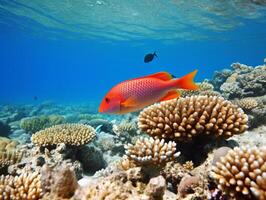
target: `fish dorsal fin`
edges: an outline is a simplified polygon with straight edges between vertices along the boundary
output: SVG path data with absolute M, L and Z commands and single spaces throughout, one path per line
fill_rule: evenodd
M 145 76 L 139 78 L 135 78 L 135 79 L 150 78 L 154 78 L 159 79 L 165 81 L 167 81 L 173 79 L 173 77 L 170 73 L 166 72 L 159 72 L 157 73 Z
M 157 102 L 159 102 L 168 100 L 172 99 L 177 98 L 181 95 L 180 94 L 177 90 L 173 90 L 171 91 L 170 91 L 162 98 Z

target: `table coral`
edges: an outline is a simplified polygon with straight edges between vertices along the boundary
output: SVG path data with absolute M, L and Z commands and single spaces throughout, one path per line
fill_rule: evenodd
M 171 141 L 167 143 L 164 139 L 143 138 L 143 137 L 136 141 L 136 144 L 134 145 L 131 144 L 125 145 L 126 153 L 127 156 L 138 164 L 143 165 L 147 164 L 151 164 L 155 165 L 165 163 L 176 159 L 180 154 L 180 152 L 176 152 L 176 143 Z
M 264 146 L 262 147 L 236 147 L 232 150 L 231 150 L 218 162 L 213 167 L 211 175 L 218 182 L 218 187 L 230 195 L 241 198 L 250 199 L 255 199 L 266 200 L 266 147 Z
M 31 139 L 34 144 L 40 146 L 44 146 L 53 145 L 61 143 L 64 143 L 69 145 L 78 146 L 86 144 L 93 140 L 96 135 L 95 130 L 95 129 L 90 126 L 86 125 L 78 124 L 63 124 L 61 125 L 56 125 L 45 129 L 33 134 Z
M 7 176 L 2 175 L 0 178 L 0 199 L 5 199 L 9 200 L 14 199 L 22 200 L 23 199 L 32 200 L 36 200 L 41 199 L 42 195 L 41 183 L 40 176 L 38 173 L 25 173 L 15 177 L 11 176 L 7 175 Z
M 243 110 L 230 102 L 221 97 L 195 96 L 190 97 L 175 99 L 155 104 L 146 108 L 140 113 L 138 125 L 141 130 L 154 137 L 172 139 L 176 141 L 190 141 L 193 137 L 201 135 L 212 135 L 218 137 L 228 138 L 235 134 L 242 134 L 247 128 L 248 117 L 244 114 Z

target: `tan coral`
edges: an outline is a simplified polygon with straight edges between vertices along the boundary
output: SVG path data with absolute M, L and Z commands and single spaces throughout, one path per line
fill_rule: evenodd
M 34 144 L 40 146 L 44 146 L 57 144 L 62 143 L 70 145 L 77 146 L 83 145 L 90 142 L 95 136 L 96 135 L 95 130 L 95 129 L 90 126 L 86 125 L 78 124 L 63 124 L 61 125 L 56 125 L 37 132 L 33 134 L 31 139 Z
M 185 169 L 190 171 L 194 169 L 194 165 L 193 161 L 187 161 L 182 165 Z
M 18 143 L 17 142 L 5 137 L 0 137 L 0 151 L 11 151 L 15 150 L 16 147 Z
M 227 153 L 226 156 L 222 157 L 220 161 L 216 163 L 216 166 L 213 166 L 212 173 L 213 178 L 217 180 L 218 187 L 226 192 L 232 196 L 240 197 L 244 197 L 246 199 L 253 199 L 266 200 L 266 146 L 258 148 L 258 147 L 249 148 L 251 147 L 237 147 Z
M 118 169 L 122 170 L 126 170 L 125 171 L 135 167 L 137 166 L 135 162 L 134 164 L 134 161 L 133 161 L 126 156 L 123 156 L 120 160 L 115 163 L 115 165 Z
M 22 152 L 17 151 L 13 151 L 1 152 L 0 150 L 0 169 L 11 165 L 16 163 L 20 161 L 22 157 Z
M 28 174 L 30 173 L 25 173 L 15 177 L 11 176 L 3 176 L 3 174 L 0 178 L 0 199 L 13 200 L 18 199 L 16 200 L 21 200 L 25 199 L 30 200 L 36 200 L 41 199 L 42 195 L 40 176 L 38 173 L 34 173 Z
M 235 134 L 243 133 L 247 128 L 248 117 L 244 113 L 242 109 L 221 97 L 205 96 L 193 96 L 184 98 L 174 99 L 150 106 L 145 109 L 140 113 L 139 118 L 138 125 L 140 129 L 153 137 L 172 139 L 179 141 L 189 141 L 194 137 L 200 135 L 207 135 L 211 134 L 214 136 L 228 138 Z
M 259 105 L 258 101 L 254 98 L 248 97 L 250 98 L 245 98 L 236 100 L 233 102 L 244 110 L 252 110 L 252 109 L 257 107 Z
M 133 160 L 138 164 L 144 165 L 145 164 L 162 164 L 176 159 L 180 154 L 180 152 L 176 152 L 176 143 L 171 141 L 167 143 L 164 139 L 157 139 L 140 137 L 136 142 L 135 145 L 130 144 L 126 145 L 125 144 L 126 154 L 129 159 Z

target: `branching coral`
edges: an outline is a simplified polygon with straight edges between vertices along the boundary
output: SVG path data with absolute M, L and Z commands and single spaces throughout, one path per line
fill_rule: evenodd
M 245 197 L 245 199 L 255 199 L 266 200 L 266 147 L 252 147 L 254 148 L 246 147 L 237 147 L 228 152 L 225 156 L 220 159 L 213 168 L 211 173 L 214 179 L 217 179 L 218 187 L 226 192 L 232 196 L 241 197 Z
M 207 135 L 211 134 L 217 137 L 221 137 L 228 138 L 233 135 L 243 133 L 247 128 L 248 117 L 244 114 L 243 110 L 230 102 L 221 97 L 195 96 L 171 100 L 156 104 L 145 109 L 140 113 L 138 125 L 141 130 L 144 131 L 153 137 L 166 138 L 182 141 L 187 141 L 196 136 L 204 134 Z
M 141 138 L 137 140 L 135 145 L 130 144 L 126 145 L 125 144 L 126 154 L 127 156 L 138 164 L 144 165 L 145 164 L 155 164 L 153 165 L 165 163 L 169 161 L 175 160 L 180 154 L 180 152 L 176 152 L 176 143 L 171 141 L 167 143 L 164 139 L 157 139 L 149 138 L 151 139 L 145 138 Z
M 40 176 L 38 173 L 34 173 L 28 174 L 30 173 L 25 173 L 15 177 L 11 176 L 3 176 L 3 174 L 0 178 L 0 199 L 5 199 L 9 200 L 13 199 L 24 200 L 22 199 L 32 200 L 36 200 L 41 199 L 42 193 Z
M 70 145 L 77 146 L 83 145 L 90 142 L 95 136 L 95 129 L 90 126 L 86 125 L 78 124 L 64 124 L 60 125 L 56 125 L 52 127 L 44 129 L 34 134 L 33 134 L 31 139 L 33 143 L 39 146 L 43 146 L 52 145 L 56 144 L 63 143 Z

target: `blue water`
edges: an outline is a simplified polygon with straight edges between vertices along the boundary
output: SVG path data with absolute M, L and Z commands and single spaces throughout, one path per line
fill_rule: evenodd
M 185 33 L 193 32 L 193 36 L 198 35 L 205 36 L 201 39 L 186 37 L 181 30 L 170 32 L 158 26 L 159 36 L 144 34 L 141 38 L 139 31 L 135 33 L 133 28 L 129 30 L 130 36 L 125 40 L 114 39 L 101 36 L 93 38 L 83 37 L 75 33 L 69 37 L 70 33 L 66 31 L 55 30 L 35 22 L 33 19 L 25 16 L 10 14 L 5 7 L 8 2 L 0 0 L 0 14 L 1 18 L 0 29 L 0 101 L 5 103 L 14 102 L 34 102 L 33 97 L 37 96 L 39 101 L 50 100 L 60 102 L 78 102 L 99 101 L 112 86 L 124 80 L 161 71 L 167 71 L 178 77 L 186 74 L 195 69 L 199 69 L 196 81 L 212 78 L 214 71 L 230 67 L 231 62 L 239 62 L 254 66 L 261 64 L 266 56 L 266 16 L 265 5 L 258 5 L 260 16 L 255 18 L 233 17 L 225 22 L 236 20 L 241 24 L 227 30 L 204 30 L 205 26 L 196 31 L 192 26 Z M 145 54 L 153 51 L 157 52 L 159 58 L 148 64 L 143 63 L 143 58 Z M 181 23 L 175 17 L 168 16 L 167 21 L 173 23 Z M 113 30 L 109 26 L 103 27 L 105 33 L 112 35 Z M 44 9 L 44 14 L 51 17 L 54 13 Z M 60 31 L 60 36 L 54 37 L 51 32 Z M 172 33 L 175 37 L 163 40 L 164 36 L 169 37 Z M 66 20 L 57 16 L 57 20 Z M 79 15 L 79 11 L 76 12 L 72 15 Z M 15 3 L 21 1 L 9 1 Z M 123 32 L 123 28 L 117 32 Z M 156 16 L 160 17 L 159 11 Z M 120 17 L 122 23 L 124 18 Z M 130 23 L 126 18 L 125 22 Z M 178 35 L 183 35 L 179 39 Z M 90 29 L 89 24 L 86 28 Z

